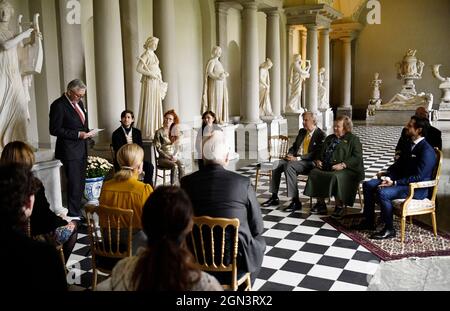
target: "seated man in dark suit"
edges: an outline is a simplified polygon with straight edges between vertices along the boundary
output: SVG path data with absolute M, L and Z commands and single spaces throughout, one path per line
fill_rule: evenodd
M 118 150 L 125 144 L 130 144 L 134 143 L 138 145 L 144 149 L 143 146 L 141 131 L 133 126 L 134 122 L 134 113 L 130 110 L 124 110 L 121 114 L 121 126 L 114 131 L 112 135 L 112 143 L 115 155 L 117 155 Z M 143 182 L 152 185 L 152 181 L 154 169 L 154 165 L 147 161 L 143 161 L 143 166 L 144 178 Z M 118 172 L 120 168 L 117 160 L 114 160 L 115 171 Z
M 273 169 L 270 190 L 272 197 L 261 205 L 263 206 L 278 205 L 279 203 L 278 193 L 282 174 L 284 172 L 286 177 L 287 191 L 288 197 L 292 198 L 291 204 L 283 210 L 289 212 L 301 209 L 301 204 L 298 191 L 297 175 L 302 174 L 308 174 L 310 170 L 314 167 L 313 161 L 317 159 L 319 155 L 326 135 L 321 129 L 317 127 L 316 116 L 311 112 L 306 112 L 302 115 L 303 119 L 303 128 L 299 132 L 294 143 L 288 152 L 288 154 L 284 160 L 280 160 L 277 167 Z
M 228 163 L 228 148 L 225 142 L 223 131 L 214 131 L 212 136 L 205 141 L 203 145 L 204 167 L 200 170 L 182 178 L 181 186 L 188 194 L 192 202 L 195 216 L 204 216 L 230 218 L 238 218 L 240 222 L 239 231 L 239 245 L 237 262 L 242 265 L 237 267 L 240 272 L 251 272 L 252 283 L 254 281 L 261 267 L 266 245 L 265 240 L 262 235 L 264 227 L 259 204 L 253 187 L 249 178 L 227 170 L 223 167 Z
M 427 133 L 425 139 L 433 148 L 437 148 L 442 151 L 442 138 L 441 131 L 430 124 L 428 128 Z M 408 150 L 411 142 L 409 138 L 406 134 L 407 128 L 405 127 L 402 131 L 401 135 L 398 141 L 395 151 L 395 161 L 401 156 L 404 149 Z M 429 120 L 428 110 L 424 107 L 418 107 L 415 112 L 415 116 L 424 119 Z
M 2 254 L 0 258 L 0 265 L 5 268 L 2 274 L 2 279 L 8 291 L 22 291 L 26 288 L 29 292 L 44 291 L 63 291 L 67 290 L 66 278 L 63 263 L 54 246 L 46 243 L 33 240 L 26 235 L 27 224 L 32 213 L 35 199 L 35 195 L 39 187 L 40 183 L 33 175 L 29 168 L 18 164 L 2 164 L 0 168 L 0 242 L 2 246 Z
M 394 237 L 396 233 L 393 226 L 393 206 L 390 200 L 406 198 L 409 192 L 409 183 L 431 180 L 434 167 L 436 163 L 436 156 L 435 152 L 425 138 L 429 124 L 429 120 L 413 116 L 407 125 L 406 130 L 406 134 L 410 140 L 411 144 L 409 150 L 404 148 L 404 153 L 394 164 L 390 166 L 386 173 L 377 173 L 378 179 L 372 179 L 363 183 L 364 201 L 364 213 L 365 221 L 357 229 L 375 230 L 375 200 L 379 202 L 381 209 L 381 216 L 385 225 L 382 230 L 373 234 L 370 238 L 377 239 L 384 239 Z M 428 189 L 416 189 L 414 199 L 422 199 L 428 196 Z

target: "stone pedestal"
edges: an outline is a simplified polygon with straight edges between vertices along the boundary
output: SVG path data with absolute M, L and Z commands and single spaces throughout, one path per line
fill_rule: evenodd
M 254 124 L 239 124 L 236 130 L 237 134 L 237 151 L 239 154 L 240 159 L 253 160 L 257 161 L 259 158 L 264 158 L 267 153 L 268 148 L 268 144 L 267 123 L 260 123 Z
M 449 121 L 450 119 L 450 109 L 439 109 L 438 112 L 438 120 L 445 120 Z
M 36 177 L 40 179 L 43 184 L 45 188 L 45 193 L 46 197 L 49 202 L 51 210 L 56 214 L 67 214 L 67 209 L 63 207 L 62 200 L 61 182 L 60 169 L 62 167 L 62 163 L 58 160 L 48 160 L 36 163 L 33 167 L 33 171 Z M 36 152 L 37 158 L 41 158 L 43 154 L 38 154 L 41 152 Z
M 236 152 L 236 137 L 235 133 L 238 126 L 238 125 L 229 124 L 225 124 L 220 126 L 222 129 L 224 133 L 225 139 L 228 145 L 229 149 L 229 160 L 239 159 L 241 155 Z
M 349 107 L 338 107 L 337 110 L 337 117 L 341 116 L 342 115 L 346 115 L 350 117 L 351 119 L 352 117 L 352 108 L 351 106 Z
M 303 126 L 302 113 L 290 112 L 286 112 L 284 115 L 287 121 L 288 132 L 288 136 L 290 137 L 294 136 L 294 137 L 298 135 L 298 133 L 299 129 L 303 128 Z
M 284 136 L 288 136 L 287 120 L 283 118 L 266 117 L 262 116 L 261 118 L 267 125 L 267 127 L 268 137 L 275 136 L 283 135 Z
M 377 125 L 406 125 L 410 119 L 415 113 L 415 109 L 409 110 L 392 110 L 385 109 L 381 110 L 377 110 L 375 116 L 374 123 L 372 124 Z
M 185 174 L 191 173 L 193 169 L 192 164 L 192 156 L 193 152 L 192 139 L 193 132 L 192 127 L 186 124 L 179 124 L 179 128 L 181 135 L 178 146 L 178 158 L 181 160 L 185 167 Z
M 327 108 L 329 109 L 321 109 L 320 111 L 321 115 L 319 116 L 318 117 L 318 126 L 328 135 L 332 133 L 333 133 L 333 121 L 334 117 L 333 112 L 331 108 Z

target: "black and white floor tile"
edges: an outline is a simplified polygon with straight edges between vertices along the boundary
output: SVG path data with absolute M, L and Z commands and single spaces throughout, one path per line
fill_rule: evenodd
M 311 290 L 328 291 L 365 291 L 370 279 L 377 269 L 380 260 L 366 249 L 326 223 L 318 216 L 309 214 L 309 198 L 302 195 L 305 182 L 300 182 L 300 196 L 303 206 L 303 210 L 290 213 L 283 211 L 284 207 L 288 206 L 290 202 L 286 192 L 286 185 L 283 178 L 279 191 L 280 205 L 275 207 L 262 208 L 265 231 L 263 235 L 267 243 L 267 247 L 261 270 L 255 282 L 253 290 L 294 291 L 307 291 Z M 402 128 L 398 126 L 355 126 L 354 133 L 359 136 L 363 145 L 363 152 L 366 175 L 366 179 L 372 178 L 379 170 L 387 168 L 392 162 L 395 146 Z M 92 271 L 88 235 L 81 233 L 77 244 L 68 262 L 68 268 L 78 286 L 73 287 L 81 289 L 88 288 L 91 284 Z M 258 183 L 257 197 L 260 203 L 270 198 L 268 177 L 263 176 Z M 239 174 L 250 177 L 254 183 L 255 171 L 255 165 L 251 165 L 238 169 Z M 354 207 L 356 213 L 361 207 L 357 201 Z M 332 212 L 333 200 L 327 205 Z M 99 282 L 107 277 L 99 275 Z

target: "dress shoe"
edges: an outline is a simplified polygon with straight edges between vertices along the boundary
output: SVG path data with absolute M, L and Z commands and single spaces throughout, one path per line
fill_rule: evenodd
M 279 198 L 277 197 L 271 197 L 271 198 L 261 204 L 264 207 L 274 206 L 279 205 Z
M 327 215 L 327 207 L 325 203 L 326 202 L 317 202 L 311 209 L 310 211 L 311 213 L 312 214 Z
M 291 201 L 290 205 L 283 210 L 283 211 L 288 212 L 292 212 L 296 210 L 301 210 L 302 206 L 300 201 L 295 199 Z
M 346 211 L 345 212 L 345 207 L 342 207 L 336 206 L 334 211 L 332 215 L 330 216 L 335 219 L 340 219 L 344 216 Z
M 373 222 L 374 221 L 369 221 L 363 220 L 362 222 L 357 225 L 351 227 L 351 229 L 361 231 L 373 231 L 377 228 L 376 227 Z
M 371 235 L 370 238 L 373 239 L 381 240 L 391 238 L 396 236 L 396 232 L 395 229 L 390 229 L 384 228 L 384 229 Z

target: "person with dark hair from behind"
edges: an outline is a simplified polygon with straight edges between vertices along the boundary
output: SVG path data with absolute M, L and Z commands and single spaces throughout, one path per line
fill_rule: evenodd
M 218 126 L 218 122 L 215 113 L 211 111 L 205 111 L 202 115 L 202 125 L 197 135 L 196 142 L 195 146 L 198 157 L 198 166 L 200 170 L 204 167 L 203 158 L 203 154 L 202 147 L 203 149 L 203 144 L 207 138 L 211 136 L 213 132 L 217 130 L 222 131 L 222 129 Z
M 134 113 L 130 110 L 124 110 L 121 114 L 121 126 L 114 131 L 112 135 L 112 144 L 115 155 L 114 167 L 116 172 L 120 170 L 120 167 L 117 161 L 117 153 L 120 148 L 121 147 L 126 144 L 130 144 L 134 143 L 138 145 L 142 148 L 144 148 L 142 138 L 141 131 L 133 126 L 134 124 Z M 153 179 L 154 165 L 147 161 L 143 161 L 143 167 L 144 177 L 143 182 L 149 184 L 153 186 Z
M 25 232 L 28 220 L 32 213 L 35 200 L 35 194 L 39 187 L 39 182 L 27 167 L 19 164 L 11 164 L 9 165 L 0 165 L 0 240 L 2 251 L 0 258 L 0 264 L 3 268 L 2 281 L 6 286 L 7 290 L 20 292 L 27 291 L 62 291 L 67 290 L 66 278 L 63 263 L 55 247 L 46 243 L 36 241 L 26 236 Z
M 437 148 L 442 151 L 442 135 L 440 130 L 436 128 L 429 124 L 427 132 L 425 139 L 433 148 Z M 407 134 L 407 127 L 404 127 L 402 131 L 395 150 L 395 160 L 398 160 L 401 155 L 406 152 L 407 153 L 409 149 L 411 141 Z M 429 115 L 427 109 L 424 107 L 418 107 L 415 112 L 415 116 L 428 121 L 429 119 Z
M 38 190 L 35 195 L 35 199 L 33 212 L 30 218 L 30 233 L 32 237 L 44 238 L 47 242 L 62 244 L 65 260 L 67 261 L 74 247 L 77 240 L 77 223 L 72 221 L 68 222 L 64 218 L 57 215 L 50 209 L 50 205 L 45 195 L 45 189 L 42 183 L 38 179 L 39 185 Z M 35 162 L 35 156 L 30 146 L 23 142 L 19 141 L 15 141 L 7 144 L 1 154 L 0 163 L 5 165 L 14 164 L 20 164 L 25 166 L 31 170 Z
M 194 265 L 192 255 L 187 248 L 186 239 L 192 228 L 192 220 L 193 212 L 191 203 L 185 192 L 177 186 L 159 186 L 148 199 L 145 204 L 142 216 L 142 225 L 148 238 L 146 247 L 140 247 L 137 256 L 130 257 L 123 259 L 115 266 L 109 279 L 98 286 L 98 290 L 129 291 L 201 291 L 224 290 L 214 277 L 197 269 Z
M 375 230 L 375 204 L 377 201 L 380 205 L 382 219 L 384 223 L 383 229 L 371 235 L 371 239 L 385 239 L 395 237 L 396 233 L 393 224 L 393 206 L 391 201 L 395 199 L 402 199 L 406 198 L 409 192 L 409 183 L 418 182 L 431 180 L 434 167 L 436 163 L 436 155 L 433 149 L 425 139 L 429 124 L 428 120 L 413 115 L 407 125 L 407 135 L 411 143 L 409 147 L 401 157 L 388 168 L 387 172 L 381 172 L 377 174 L 378 179 L 372 179 L 363 183 L 364 201 L 364 216 L 365 220 L 359 225 L 355 226 L 355 229 L 362 230 Z M 416 189 L 414 193 L 414 199 L 425 199 L 428 195 L 428 188 Z
M 215 131 L 211 137 L 206 140 L 203 146 L 204 164 L 204 169 L 195 172 L 182 178 L 181 186 L 188 194 L 192 202 L 195 216 L 204 216 L 230 218 L 238 218 L 240 222 L 239 231 L 239 246 L 237 258 L 238 274 L 250 272 L 253 283 L 261 267 L 267 243 L 262 235 L 264 228 L 260 205 L 257 200 L 254 189 L 249 178 L 234 172 L 229 171 L 224 168 L 228 163 L 228 149 L 223 132 Z M 220 280 L 221 275 L 213 274 Z

